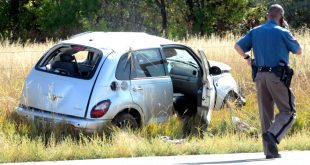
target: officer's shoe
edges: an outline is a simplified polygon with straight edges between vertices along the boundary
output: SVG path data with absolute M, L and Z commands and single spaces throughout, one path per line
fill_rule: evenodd
M 279 154 L 275 155 L 266 155 L 266 159 L 270 159 L 281 158 L 281 155 Z
M 271 154 L 275 157 L 279 155 L 278 152 L 277 143 L 275 138 L 273 134 L 269 132 L 265 132 L 267 133 L 263 133 L 263 135 L 262 135 L 264 140 L 267 142 L 268 146 L 268 148 Z

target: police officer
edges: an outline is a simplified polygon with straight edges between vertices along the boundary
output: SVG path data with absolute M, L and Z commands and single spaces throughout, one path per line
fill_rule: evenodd
M 236 51 L 246 60 L 248 64 L 251 64 L 251 57 L 245 53 L 253 49 L 254 55 L 254 64 L 257 68 L 257 73 L 254 80 L 256 84 L 258 102 L 262 131 L 264 153 L 267 159 L 280 158 L 281 156 L 278 152 L 277 146 L 284 135 L 292 125 L 296 113 L 295 104 L 295 96 L 289 87 L 283 83 L 275 73 L 280 62 L 289 63 L 289 52 L 300 55 L 302 51 L 299 44 L 286 27 L 288 27 L 287 23 L 284 19 L 284 10 L 278 3 L 270 6 L 268 10 L 266 23 L 259 26 L 249 31 L 246 35 L 239 39 L 235 45 Z M 274 103 L 280 111 L 274 118 Z

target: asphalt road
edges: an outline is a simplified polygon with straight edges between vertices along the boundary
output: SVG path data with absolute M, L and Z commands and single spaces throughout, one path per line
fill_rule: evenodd
M 151 157 L 125 158 L 107 159 L 82 160 L 64 161 L 39 162 L 17 163 L 11 163 L 11 165 L 65 165 L 90 165 L 103 164 L 107 165 L 111 164 L 116 165 L 116 164 L 137 165 L 199 165 L 207 164 L 215 165 L 238 164 L 245 165 L 243 164 L 258 165 L 277 165 L 275 164 L 284 165 L 295 165 L 310 164 L 310 151 L 288 151 L 284 152 L 281 152 L 282 158 L 278 159 L 266 160 L 264 157 L 263 153 L 249 153 L 227 154 L 221 154 L 199 155 L 175 156 Z

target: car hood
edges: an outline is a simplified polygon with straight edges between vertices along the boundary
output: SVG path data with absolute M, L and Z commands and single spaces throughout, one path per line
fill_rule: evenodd
M 231 69 L 232 68 L 228 65 L 221 62 L 210 60 L 208 60 L 210 65 L 210 67 L 215 66 L 219 67 L 222 71 L 227 70 L 225 71 L 230 71 Z

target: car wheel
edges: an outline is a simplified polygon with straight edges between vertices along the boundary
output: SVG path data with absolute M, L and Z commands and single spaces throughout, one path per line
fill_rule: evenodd
M 184 137 L 185 138 L 191 136 L 196 136 L 200 137 L 200 138 L 204 136 L 206 129 L 207 131 L 208 125 L 206 122 L 200 115 L 196 114 L 192 116 L 186 116 L 182 118 L 183 127 L 182 129 Z
M 139 128 L 139 126 L 136 119 L 130 114 L 128 113 L 122 113 L 118 115 L 113 119 L 112 123 L 116 126 L 125 131 L 130 130 L 134 130 Z
M 230 91 L 225 97 L 223 101 L 223 103 L 221 109 L 225 108 L 240 107 L 238 103 L 238 97 L 236 93 L 232 91 Z

